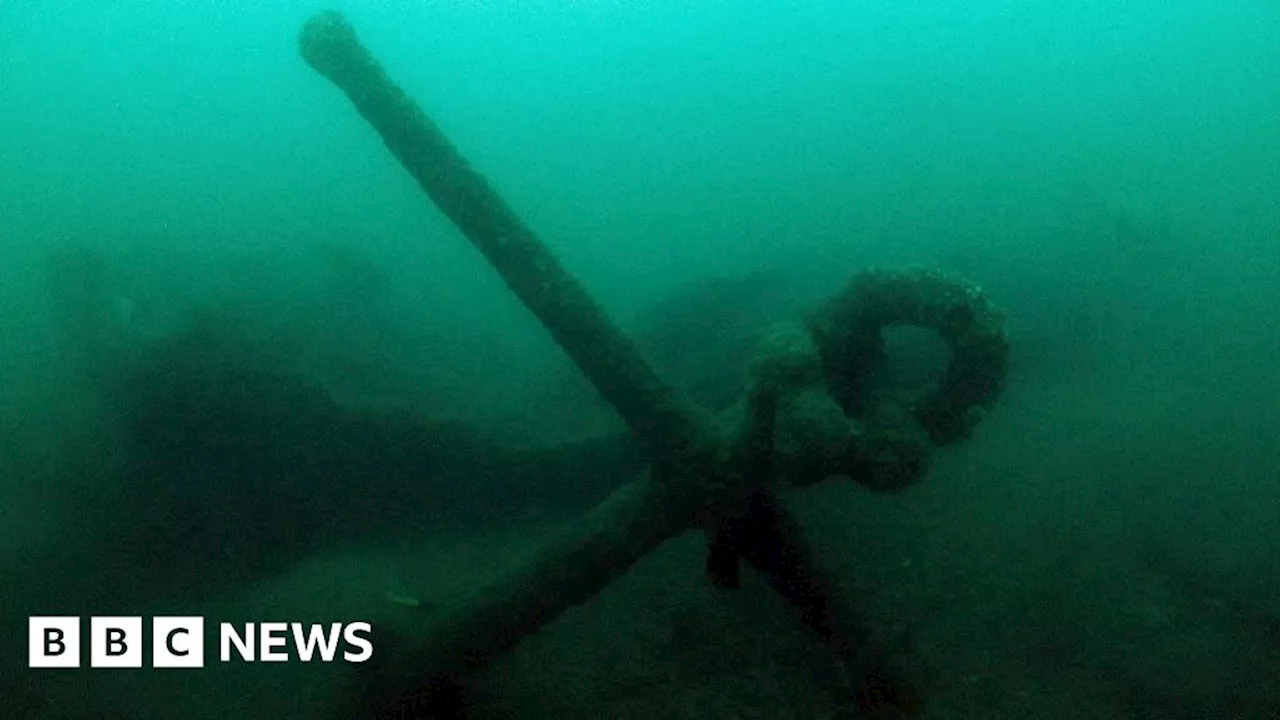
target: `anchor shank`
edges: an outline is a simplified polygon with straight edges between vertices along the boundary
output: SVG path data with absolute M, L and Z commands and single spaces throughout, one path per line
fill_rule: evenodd
M 327 11 L 308 20 L 301 33 L 300 50 L 307 63 L 341 89 L 430 198 L 488 260 L 520 300 L 538 318 L 561 347 L 646 446 L 658 456 L 677 458 L 688 455 L 703 436 L 692 412 L 681 404 L 673 390 L 659 379 L 634 346 L 541 241 L 483 177 L 464 158 L 412 98 L 394 84 L 342 15 Z

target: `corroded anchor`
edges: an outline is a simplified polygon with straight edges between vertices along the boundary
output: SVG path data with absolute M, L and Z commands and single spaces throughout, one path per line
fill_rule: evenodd
M 332 717 L 441 717 L 465 678 L 574 605 L 587 600 L 666 539 L 696 529 L 708 535 L 707 575 L 720 586 L 734 586 L 743 560 L 760 572 L 824 641 L 845 670 L 852 711 L 905 716 L 919 703 L 905 672 L 891 663 L 859 614 L 818 561 L 776 488 L 784 482 L 803 487 L 833 476 L 847 476 L 877 491 L 895 491 L 918 479 L 925 470 L 930 446 L 964 438 L 1002 390 L 1009 352 L 1001 318 L 977 288 L 934 273 L 865 272 L 801 323 L 781 327 L 763 344 L 753 366 L 751 386 L 741 404 L 721 417 L 711 417 L 689 405 L 653 372 L 638 350 L 413 100 L 395 85 L 339 13 L 325 12 L 306 22 L 300 35 L 300 51 L 306 62 L 342 90 L 435 204 L 482 253 L 655 459 L 647 474 L 621 488 L 545 546 L 526 565 L 437 616 L 430 627 L 348 689 L 326 713 Z M 882 328 L 901 324 L 933 327 L 953 349 L 947 375 L 933 392 L 908 404 L 872 401 L 866 378 L 883 356 Z

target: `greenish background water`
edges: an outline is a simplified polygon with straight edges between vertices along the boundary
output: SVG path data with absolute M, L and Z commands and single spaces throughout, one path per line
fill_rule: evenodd
M 1008 312 L 1016 362 L 1008 394 L 969 443 L 943 451 L 926 484 L 899 498 L 869 498 L 848 487 L 825 488 L 797 498 L 823 547 L 866 592 L 884 623 L 914 633 L 916 659 L 937 677 L 927 712 L 937 717 L 1261 718 L 1279 715 L 1280 578 L 1274 540 L 1280 532 L 1279 304 L 1280 20 L 1267 2 L 704 2 L 352 2 L 342 7 L 372 50 L 614 315 L 641 332 L 647 308 L 691 283 L 766 269 L 780 277 L 779 306 L 816 296 L 867 265 L 934 265 L 978 280 Z M 326 2 L 6 2 L 0 4 L 0 556 L 14 574 L 31 547 L 63 538 L 72 507 L 113 457 L 78 367 L 64 363 L 65 322 L 51 313 L 48 255 L 68 243 L 87 245 L 107 264 L 109 312 L 142 336 L 164 335 L 195 307 L 231 305 L 266 357 L 347 402 L 397 406 L 478 423 L 517 443 L 602 431 L 615 424 L 474 251 L 437 214 L 344 99 L 297 58 L 297 28 Z M 785 647 L 786 616 L 761 589 L 730 611 L 700 583 L 696 542 L 672 548 L 512 659 L 516 674 L 494 682 L 496 714 L 643 717 L 809 717 L 812 680 Z M 228 588 L 228 608 L 289 607 L 329 586 L 336 607 L 366 608 L 358 587 L 382 588 L 386 563 L 418 563 L 417 584 L 448 588 L 481 578 L 474 552 L 497 566 L 555 519 L 552 512 L 486 533 L 510 539 L 484 548 L 450 529 L 427 560 L 398 547 L 370 556 L 317 558 L 262 599 Z M 78 717 L 88 695 L 158 717 L 227 717 L 229 707 L 307 704 L 307 692 L 281 694 L 281 681 L 206 675 L 205 686 L 77 680 L 47 717 Z M 735 613 L 779 625 L 771 635 L 739 627 Z M 33 613 L 14 592 L 5 611 L 15 619 Z

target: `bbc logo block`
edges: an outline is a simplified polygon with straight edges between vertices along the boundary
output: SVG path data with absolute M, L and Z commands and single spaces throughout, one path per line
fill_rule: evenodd
M 204 619 L 200 617 L 154 617 L 152 627 L 152 666 L 159 668 L 199 668 L 204 666 Z
M 106 668 L 142 668 L 142 617 L 91 617 L 90 622 L 90 666 Z
M 29 617 L 29 666 L 33 668 L 69 668 L 80 667 L 80 618 L 60 616 Z
M 95 668 L 142 668 L 145 643 L 142 617 L 96 616 L 89 618 L 87 643 L 82 636 L 82 625 L 80 617 L 58 616 L 38 616 L 29 618 L 29 666 L 33 668 L 80 668 L 83 645 L 88 647 L 89 666 Z M 151 624 L 151 667 L 170 668 L 199 668 L 204 666 L 204 619 L 200 617 L 154 617 Z

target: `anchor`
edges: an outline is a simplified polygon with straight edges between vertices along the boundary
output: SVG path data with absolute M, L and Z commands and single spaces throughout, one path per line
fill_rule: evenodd
M 341 14 L 326 11 L 305 22 L 299 38 L 302 59 L 342 91 L 431 200 L 489 262 L 513 292 L 620 417 L 651 459 L 649 468 L 547 542 L 523 565 L 440 612 L 340 691 L 321 713 L 330 718 L 436 718 L 462 715 L 467 679 L 575 605 L 585 602 L 666 540 L 689 531 L 707 535 L 706 577 L 720 587 L 736 587 L 744 561 L 793 607 L 843 670 L 851 717 L 907 717 L 918 711 L 923 700 L 909 668 L 892 659 L 860 610 L 843 593 L 787 505 L 784 490 L 843 476 L 877 492 L 898 492 L 924 476 L 932 448 L 966 438 L 1003 389 L 1009 355 L 1002 317 L 977 286 L 931 271 L 866 271 L 802 319 L 773 330 L 751 361 L 750 386 L 735 407 L 716 416 L 693 406 L 653 371 L 637 349 L 540 239 L 453 145 L 421 107 L 394 83 Z M 882 330 L 899 324 L 933 328 L 950 347 L 953 354 L 942 381 L 922 398 L 903 400 L 871 393 L 869 376 L 887 360 Z

